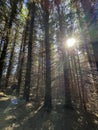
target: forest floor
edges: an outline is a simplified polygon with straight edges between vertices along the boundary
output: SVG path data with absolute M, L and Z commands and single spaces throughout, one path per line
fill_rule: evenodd
M 83 112 L 78 109 L 76 111 L 74 108 L 74 110 L 66 108 L 65 110 L 62 106 L 63 105 L 55 105 L 51 111 L 52 112 L 48 112 L 46 111 L 42 108 L 42 104 L 39 105 L 38 103 L 26 103 L 21 99 L 18 100 L 18 104 L 12 104 L 11 100 L 12 96 L 5 95 L 4 93 L 0 93 L 0 130 L 98 130 L 98 116 L 97 114 L 95 115 L 88 112 Z

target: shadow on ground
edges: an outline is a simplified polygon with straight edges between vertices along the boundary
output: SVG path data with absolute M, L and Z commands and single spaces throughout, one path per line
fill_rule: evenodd
M 65 108 L 65 109 L 60 105 L 54 106 L 56 107 L 52 109 L 51 112 L 47 112 L 42 106 L 42 104 L 34 103 L 33 104 L 31 103 L 20 102 L 16 105 L 11 105 L 10 100 L 10 99 L 5 98 L 8 100 L 1 100 L 0 103 L 0 130 L 98 130 L 98 117 L 88 112 L 83 112 L 78 109 L 76 110 Z
M 92 114 L 85 112 L 86 113 L 81 112 L 78 110 L 64 109 L 63 107 L 59 106 L 58 106 L 50 112 L 45 111 L 44 107 L 37 110 L 33 113 L 31 111 L 31 117 L 27 118 L 23 117 L 25 118 L 22 120 L 20 120 L 21 123 L 22 124 L 17 127 L 12 129 L 17 130 L 98 130 L 98 118 Z

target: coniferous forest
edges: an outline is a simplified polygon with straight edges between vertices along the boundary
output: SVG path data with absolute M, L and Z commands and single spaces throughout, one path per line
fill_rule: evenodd
M 98 130 L 98 0 L 0 0 L 0 130 Z

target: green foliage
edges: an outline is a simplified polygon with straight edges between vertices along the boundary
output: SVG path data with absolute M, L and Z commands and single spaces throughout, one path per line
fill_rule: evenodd
M 20 20 L 22 24 L 25 24 L 28 13 L 28 9 L 24 6 L 23 7 L 20 14 Z

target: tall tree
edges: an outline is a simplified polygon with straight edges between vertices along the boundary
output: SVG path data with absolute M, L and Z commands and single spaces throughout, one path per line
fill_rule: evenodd
M 81 0 L 81 1 L 84 11 L 86 17 L 86 21 L 88 26 L 88 29 L 90 37 L 90 43 L 88 44 L 91 44 L 93 48 L 94 52 L 94 54 L 96 62 L 97 69 L 98 71 L 98 37 L 97 39 L 98 33 L 98 27 L 97 18 L 98 12 L 97 14 L 98 11 L 97 6 L 98 6 L 97 2 L 98 4 L 97 0 L 94 2 L 95 1 L 92 2 L 93 6 L 91 4 L 90 0 L 86 1 L 85 0 Z
M 6 77 L 5 88 L 9 87 L 8 86 L 9 78 L 11 73 L 13 61 L 13 57 L 15 48 L 16 42 L 18 31 L 18 29 L 16 29 L 16 30 L 13 43 L 10 55 L 8 68 L 7 71 Z
M 28 35 L 27 35 L 29 23 L 29 17 L 27 17 L 26 24 L 24 28 L 24 30 L 22 36 L 22 41 L 20 47 L 19 57 L 18 60 L 17 73 L 17 80 L 18 78 L 17 89 L 16 90 L 17 96 L 19 96 L 21 83 L 22 81 L 22 73 L 24 60 L 25 56 L 24 56 L 26 45 Z
M 63 106 L 68 107 L 72 108 L 70 107 L 72 107 L 71 95 L 70 86 L 70 82 L 69 78 L 70 74 L 69 76 L 69 68 L 70 70 L 69 65 L 70 67 L 69 63 L 70 64 L 68 53 L 66 48 L 66 50 L 62 47 L 60 47 L 62 51 L 62 55 L 64 63 L 63 68 L 64 76 L 64 80 L 65 94 L 65 105 Z M 65 11 L 63 7 L 62 8 L 59 6 L 60 2 L 57 7 L 57 10 L 59 22 L 59 39 L 58 39 L 60 43 L 61 46 L 63 46 L 63 40 L 65 36 L 64 37 L 65 29 L 64 31 L 64 26 L 67 26 L 66 24 L 68 24 L 63 22 L 65 20 L 63 19 L 65 16 L 64 11 Z M 66 28 L 66 30 L 68 30 L 67 27 Z M 71 34 L 72 29 L 70 32 Z M 70 20 L 71 22 L 71 19 Z
M 30 90 L 31 82 L 31 74 L 32 60 L 32 51 L 33 37 L 34 22 L 36 7 L 35 9 L 35 2 L 33 1 L 34 2 L 30 2 L 28 6 L 29 6 L 28 9 L 29 7 L 30 21 L 30 27 L 29 34 L 28 49 L 27 64 L 26 71 L 25 80 L 24 95 L 23 96 L 26 101 L 29 101 Z
M 13 0 L 15 1 L 10 1 L 11 9 L 10 18 L 9 16 L 8 26 L 5 33 L 6 33 L 5 41 L 3 49 L 1 54 L 0 61 L 0 79 L 1 79 L 4 65 L 5 64 L 5 60 L 7 49 L 9 43 L 11 31 L 12 26 L 13 22 L 15 19 L 17 12 L 17 8 L 18 6 L 17 5 L 19 1 L 20 0 Z
M 41 4 L 44 12 L 43 14 L 44 20 L 45 35 L 44 43 L 45 45 L 45 50 L 46 58 L 45 56 L 46 60 L 45 58 L 46 71 L 45 84 L 45 96 L 44 107 L 48 110 L 50 110 L 52 106 L 51 101 L 51 46 L 49 40 L 49 17 L 50 13 L 49 12 L 50 4 L 49 0 L 42 0 Z

